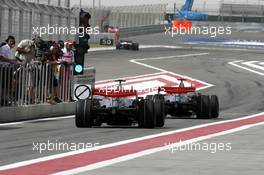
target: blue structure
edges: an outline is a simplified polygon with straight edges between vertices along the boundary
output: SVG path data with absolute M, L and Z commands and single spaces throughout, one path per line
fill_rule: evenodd
M 208 14 L 201 13 L 192 11 L 192 8 L 194 0 L 186 0 L 184 5 L 181 8 L 179 12 L 178 17 L 177 19 L 180 20 L 186 20 L 197 21 L 208 20 Z

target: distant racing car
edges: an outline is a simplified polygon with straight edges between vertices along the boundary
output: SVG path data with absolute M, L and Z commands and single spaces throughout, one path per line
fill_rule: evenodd
M 131 50 L 138 51 L 139 49 L 139 43 L 134 42 L 130 41 L 121 40 L 116 44 L 116 48 L 117 50 L 122 49 Z
M 165 122 L 165 102 L 163 98 L 156 98 L 156 96 L 162 97 L 157 94 L 153 99 L 149 99 L 139 98 L 136 90 L 130 89 L 124 89 L 122 86 L 122 82 L 125 82 L 125 80 L 115 80 L 119 83 L 116 89 L 112 90 L 106 89 L 94 89 L 93 94 L 91 99 L 81 100 L 77 101 L 76 107 L 75 122 L 77 127 L 86 127 L 101 126 L 104 122 L 108 125 L 117 126 L 121 125 L 130 126 L 136 124 L 141 128 L 146 128 L 163 127 Z

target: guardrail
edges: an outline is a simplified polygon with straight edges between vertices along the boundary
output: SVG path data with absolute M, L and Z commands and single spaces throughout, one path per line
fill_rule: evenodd
M 99 34 L 91 34 L 90 37 L 90 42 L 93 43 L 100 43 L 100 39 L 105 38 L 110 39 L 114 39 L 114 35 L 116 34 L 112 33 L 101 33 Z
M 251 23 L 233 22 L 217 22 L 199 21 L 195 21 L 194 23 L 193 21 L 193 26 L 200 27 L 206 26 L 206 27 L 210 26 L 219 27 L 217 26 L 228 27 L 232 27 L 232 31 L 244 32 L 249 31 L 264 32 L 264 23 Z
M 155 33 L 159 33 L 165 31 L 165 26 L 169 26 L 169 24 L 161 24 L 157 25 L 153 25 L 141 26 L 125 28 L 121 28 L 120 31 L 121 37 L 126 37 L 140 35 L 151 34 Z M 99 43 L 102 38 L 114 39 L 114 33 L 102 33 L 98 34 L 91 34 L 90 42 L 93 43 Z
M 67 102 L 71 101 L 72 84 L 73 76 L 73 65 L 68 64 L 54 63 L 33 63 L 35 64 L 22 65 L 24 66 L 7 64 L 5 65 L 0 65 L 0 80 L 1 84 L 0 89 L 0 107 L 9 106 L 19 106 L 28 105 L 49 103 L 58 102 Z
M 127 28 L 121 28 L 120 31 L 122 37 L 132 36 L 139 35 L 151 34 L 155 33 L 159 33 L 165 30 L 164 28 L 165 26 L 164 24 L 161 24 L 157 25 L 152 25 L 142 26 Z

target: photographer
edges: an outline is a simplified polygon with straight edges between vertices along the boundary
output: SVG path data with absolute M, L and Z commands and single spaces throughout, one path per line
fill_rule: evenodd
M 35 39 L 31 40 L 29 39 L 25 39 L 20 42 L 17 47 L 15 57 L 16 55 L 16 58 L 23 67 L 21 67 L 22 71 L 24 69 L 28 69 L 28 87 L 25 87 L 25 90 L 26 88 L 29 94 L 30 98 L 30 100 L 26 102 L 28 103 L 26 104 L 31 104 L 35 103 L 35 83 L 36 85 L 35 79 L 35 75 L 34 68 L 31 63 L 35 60 L 36 51 L 35 48 Z M 21 84 L 17 86 L 24 86 L 24 84 Z
M 40 63 L 41 63 L 39 67 L 40 72 L 39 75 L 40 84 L 42 84 L 47 88 L 44 88 L 46 91 L 47 96 L 46 101 L 51 104 L 56 104 L 62 102 L 58 97 L 59 91 L 58 87 L 59 85 L 58 83 L 60 75 L 59 74 L 59 68 L 58 61 L 60 58 L 62 54 L 62 52 L 59 48 L 58 44 L 54 41 L 44 41 L 39 37 L 35 39 L 36 53 L 36 60 Z M 47 75 L 45 72 L 44 75 L 42 69 L 47 70 Z
M 35 58 L 36 53 L 35 48 L 35 40 L 31 40 L 27 39 L 26 40 L 22 40 L 18 45 L 17 47 L 15 57 L 16 55 L 16 59 L 24 65 L 31 63 Z

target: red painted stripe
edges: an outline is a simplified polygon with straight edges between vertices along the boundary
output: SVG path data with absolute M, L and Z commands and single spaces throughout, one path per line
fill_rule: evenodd
M 237 128 L 242 126 L 264 122 L 264 115 L 260 115 L 251 118 L 238 120 L 239 121 L 230 121 L 225 123 L 221 123 L 203 127 L 166 135 L 134 142 L 102 149 L 70 156 L 47 161 L 33 164 L 26 166 L 3 171 L 0 171 L 0 174 L 13 175 L 18 175 L 16 174 L 25 175 L 33 175 L 37 174 L 40 175 L 44 175 L 69 170 L 76 168 L 85 166 L 103 161 L 109 160 L 123 156 L 154 148 L 162 147 L 166 143 L 175 143 L 188 140 L 221 132 Z

